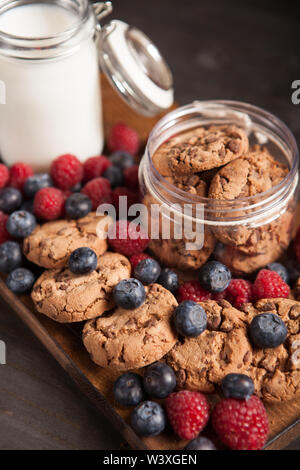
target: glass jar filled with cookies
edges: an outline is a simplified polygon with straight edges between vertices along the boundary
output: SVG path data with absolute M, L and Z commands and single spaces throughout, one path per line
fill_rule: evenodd
M 199 101 L 177 109 L 159 121 L 150 134 L 140 168 L 140 179 L 144 208 L 144 220 L 151 239 L 150 250 L 162 264 L 182 270 L 197 270 L 212 256 L 227 265 L 235 275 L 249 274 L 281 257 L 291 241 L 298 195 L 298 175 L 299 157 L 296 142 L 291 132 L 284 123 L 270 113 L 249 104 L 230 101 Z

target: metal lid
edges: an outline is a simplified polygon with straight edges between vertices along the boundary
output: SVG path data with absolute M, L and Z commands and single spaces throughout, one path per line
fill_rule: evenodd
M 99 33 L 98 43 L 99 47 L 99 57 L 101 68 L 120 95 L 131 107 L 141 114 L 148 116 L 152 116 L 169 108 L 173 102 L 173 81 L 172 74 L 166 62 L 153 42 L 141 31 L 119 20 L 112 20 L 110 23 L 98 29 Z M 98 4 L 99 12 L 95 8 L 95 13 L 98 21 L 104 16 L 103 11 L 103 4 Z M 109 13 L 111 10 L 111 6 L 110 2 L 104 2 L 104 6 L 109 8 Z

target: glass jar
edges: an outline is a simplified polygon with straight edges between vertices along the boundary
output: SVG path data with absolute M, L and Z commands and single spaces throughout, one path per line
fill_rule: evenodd
M 183 270 L 198 269 L 212 255 L 230 267 L 234 275 L 243 275 L 251 273 L 280 257 L 291 241 L 298 194 L 298 173 L 299 159 L 297 146 L 293 135 L 283 122 L 271 114 L 259 108 L 245 103 L 230 101 L 199 101 L 177 109 L 161 119 L 151 132 L 140 167 L 140 180 L 143 202 L 146 207 L 148 230 L 151 238 L 150 249 L 163 264 Z M 280 183 L 264 192 L 248 197 L 231 200 L 218 200 L 187 192 L 179 188 L 159 173 L 152 161 L 152 157 L 161 144 L 174 136 L 191 129 L 212 124 L 236 125 L 244 129 L 248 137 L 250 146 L 257 144 L 267 148 L 273 157 L 288 167 L 288 172 Z
M 111 2 L 102 2 L 90 5 L 88 0 L 1 0 L 0 8 L 0 152 L 4 162 L 10 165 L 18 161 L 23 161 L 32 165 L 36 171 L 46 170 L 55 156 L 71 152 L 81 160 L 101 153 L 104 144 L 99 68 L 99 59 L 103 70 L 125 100 L 142 114 L 152 115 L 171 106 L 173 99 L 172 76 L 166 64 L 156 48 L 144 34 L 116 19 L 102 28 L 99 21 L 112 10 Z

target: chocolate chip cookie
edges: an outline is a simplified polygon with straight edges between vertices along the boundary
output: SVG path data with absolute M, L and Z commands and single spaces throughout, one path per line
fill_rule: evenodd
M 96 233 L 98 223 L 104 218 L 96 216 L 96 213 L 91 213 L 85 217 L 77 220 L 59 220 L 50 222 L 37 226 L 33 233 L 24 240 L 23 249 L 25 256 L 34 263 L 45 268 L 60 268 L 65 266 L 72 251 L 80 247 L 88 247 L 94 250 L 98 255 L 102 255 L 107 249 L 107 243 L 106 239 L 100 237 L 101 233 Z
M 209 301 L 200 303 L 207 313 L 208 329 L 197 338 L 186 338 L 177 343 L 166 357 L 167 363 L 174 368 L 177 375 L 179 388 L 186 388 L 207 393 L 214 392 L 224 376 L 229 373 L 243 373 L 250 376 L 254 381 L 256 393 L 266 401 L 274 401 L 287 400 L 300 393 L 300 302 L 287 299 L 260 300 L 255 305 L 247 304 L 241 309 L 236 309 L 224 300 L 219 302 Z M 285 344 L 273 349 L 255 349 L 249 341 L 247 329 L 254 316 L 264 312 L 270 312 L 275 313 L 281 317 L 287 326 L 289 334 Z
M 177 305 L 176 298 L 167 290 L 157 283 L 146 287 L 146 300 L 144 304 L 135 310 L 127 310 L 120 308 L 116 308 L 107 315 L 87 322 L 83 331 L 83 341 L 94 362 L 102 367 L 123 371 L 143 367 L 162 358 L 175 344 L 177 340 L 176 335 L 171 324 L 171 317 Z
M 104 312 L 112 308 L 114 304 L 112 297 L 112 289 L 119 281 L 130 277 L 131 271 L 131 266 L 127 258 L 120 254 L 108 252 L 98 258 L 98 265 L 96 270 L 88 274 L 82 275 L 74 274 L 67 268 L 46 270 L 35 283 L 32 292 L 32 299 L 38 312 L 43 313 L 58 322 L 66 323 L 82 321 L 100 316 Z
M 153 162 L 159 172 L 164 176 L 170 176 L 174 174 L 186 175 L 196 173 L 214 168 L 219 167 L 239 157 L 248 151 L 249 144 L 247 136 L 244 130 L 233 125 L 215 125 L 208 128 L 199 127 L 175 137 L 175 140 L 170 140 L 161 146 L 153 156 Z
M 300 301 L 300 276 L 296 281 L 294 286 L 293 293 L 295 297 L 295 299 Z

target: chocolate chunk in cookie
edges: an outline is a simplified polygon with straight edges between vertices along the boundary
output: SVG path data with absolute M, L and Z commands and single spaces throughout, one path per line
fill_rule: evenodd
M 272 349 L 254 349 L 253 357 L 251 366 L 248 371 L 254 382 L 257 393 L 266 401 L 282 401 L 291 399 L 300 394 L 300 302 L 288 299 L 266 299 L 258 301 L 255 305 L 247 304 L 242 309 L 248 314 L 250 319 L 255 315 L 267 312 L 273 313 L 279 316 L 284 322 L 288 331 L 288 337 L 284 344 Z
M 98 256 L 102 254 L 107 250 L 107 241 L 99 236 L 96 231 L 98 223 L 104 218 L 96 216 L 96 213 L 91 213 L 84 218 L 77 220 L 60 220 L 49 222 L 37 227 L 31 235 L 24 240 L 23 249 L 25 256 L 34 263 L 45 268 L 60 268 L 65 266 L 72 251 L 80 247 L 88 247 L 94 250 Z
M 293 292 L 295 299 L 300 301 L 300 276 L 295 282 Z M 298 268 L 298 265 L 297 266 Z
M 32 299 L 37 310 L 58 322 L 66 323 L 82 321 L 99 316 L 114 306 L 112 295 L 112 289 L 119 281 L 130 277 L 131 267 L 127 258 L 120 254 L 108 252 L 99 257 L 97 269 L 89 274 L 81 275 L 72 273 L 68 268 L 46 270 L 35 283 L 32 293 Z
M 83 341 L 94 362 L 103 367 L 123 371 L 143 367 L 160 359 L 174 346 L 177 340 L 176 335 L 171 324 L 171 317 L 177 305 L 176 298 L 167 290 L 156 283 L 146 287 L 146 300 L 144 304 L 135 310 L 128 310 L 117 308 L 111 311 L 111 315 L 98 318 L 86 323 L 83 332 Z
M 192 195 L 196 195 L 202 197 L 207 197 L 207 183 L 200 176 L 196 174 L 190 175 L 175 175 L 171 177 L 166 177 L 167 181 L 174 185 L 181 190 Z
M 167 363 L 174 369 L 177 375 L 177 382 L 180 388 L 186 388 L 207 393 L 215 392 L 216 385 L 221 383 L 222 378 L 229 373 L 246 373 L 247 368 L 250 366 L 252 357 L 252 348 L 246 333 L 245 326 L 247 322 L 247 315 L 231 306 L 228 302 L 224 301 L 219 302 L 211 301 L 199 303 L 207 313 L 208 329 L 196 338 L 183 338 L 170 352 L 166 358 Z

